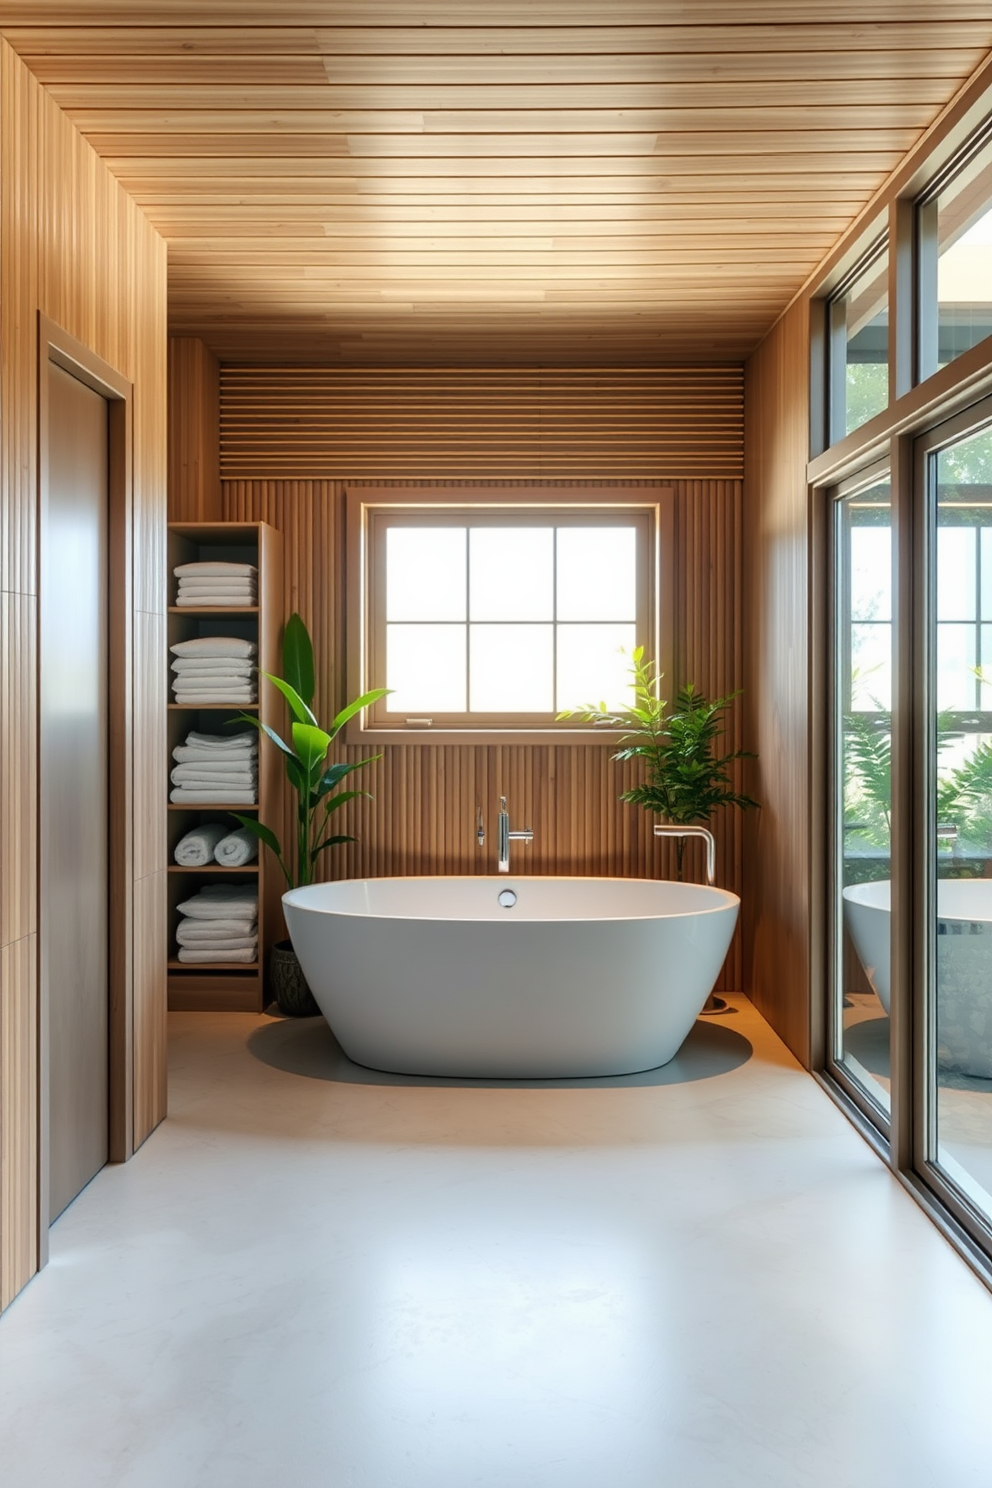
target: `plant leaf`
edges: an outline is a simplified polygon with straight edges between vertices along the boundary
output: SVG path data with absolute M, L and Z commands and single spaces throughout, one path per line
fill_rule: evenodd
M 332 738 L 318 727 L 306 723 L 294 722 L 292 726 L 292 736 L 295 753 L 300 763 L 309 790 L 315 789 L 323 772 L 323 766 Z
M 283 694 L 295 720 L 318 728 L 317 719 L 309 707 L 289 683 L 280 678 L 268 673 L 262 674 Z
M 391 689 L 377 688 L 363 695 L 346 706 L 335 718 L 331 726 L 331 737 L 335 736 L 340 730 L 343 725 L 365 708 L 373 704 L 388 693 Z
M 289 887 L 293 887 L 291 879 L 282 856 L 280 845 L 276 836 L 273 831 L 255 818 L 246 816 L 235 812 L 228 813 L 273 852 L 285 877 Z
M 335 835 L 326 839 L 312 850 L 311 859 L 315 859 L 318 854 L 327 848 L 332 846 L 345 844 L 356 840 L 354 837 L 345 835 Z
M 294 612 L 286 623 L 282 646 L 283 670 L 286 681 L 309 712 L 315 694 L 315 671 L 313 647 L 307 628 L 300 615 Z M 317 719 L 311 714 L 308 720 L 316 725 Z

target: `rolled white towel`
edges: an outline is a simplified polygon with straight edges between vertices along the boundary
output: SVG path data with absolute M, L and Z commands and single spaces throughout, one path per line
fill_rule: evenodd
M 237 734 L 214 735 L 191 730 L 186 737 L 186 746 L 193 748 L 226 750 L 235 749 L 258 750 L 258 734 L 253 728 Z
M 258 840 L 249 829 L 243 827 L 230 833 L 214 845 L 214 858 L 220 864 L 226 867 L 237 867 L 242 866 L 256 859 L 258 855 Z
M 257 941 L 252 948 L 234 949 L 223 951 L 196 949 L 180 946 L 177 957 L 180 962 L 192 964 L 207 964 L 228 962 L 251 965 L 256 963 L 258 958 Z
M 213 560 L 190 562 L 176 566 L 173 571 L 174 575 L 181 579 L 188 578 L 209 577 L 225 578 L 232 577 L 252 577 L 257 575 L 257 567 L 249 563 Z
M 182 657 L 229 656 L 244 658 L 254 657 L 257 653 L 257 646 L 255 642 L 238 637 L 210 636 L 212 637 L 198 637 L 175 643 L 170 648 L 171 654 Z
M 177 864 L 188 867 L 205 866 L 215 857 L 217 846 L 229 836 L 224 825 L 220 823 L 205 823 L 188 832 L 181 838 L 174 851 L 174 859 Z
M 195 895 L 177 905 L 180 913 L 196 919 L 207 919 L 252 918 L 258 915 L 258 893 L 233 884 L 211 884 L 206 886 Z
M 197 787 L 183 786 L 174 788 L 170 793 L 170 803 L 178 805 L 203 806 L 230 805 L 257 805 L 256 792 L 252 789 L 222 787 Z

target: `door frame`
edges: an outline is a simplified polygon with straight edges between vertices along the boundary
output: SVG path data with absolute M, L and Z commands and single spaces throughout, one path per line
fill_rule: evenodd
M 38 313 L 38 536 L 37 571 L 39 607 L 43 604 L 41 557 L 46 539 L 49 483 L 48 439 L 50 423 L 48 363 L 52 362 L 104 398 L 108 406 L 108 734 L 108 773 L 112 785 L 108 793 L 108 1157 L 111 1162 L 127 1161 L 134 1149 L 133 1070 L 133 725 L 133 383 L 54 322 Z M 48 1261 L 50 1132 L 49 1127 L 49 996 L 39 938 L 38 979 L 38 1267 Z M 40 678 L 39 674 L 38 762 L 38 837 L 40 843 Z M 36 890 L 39 928 L 43 921 L 39 852 Z

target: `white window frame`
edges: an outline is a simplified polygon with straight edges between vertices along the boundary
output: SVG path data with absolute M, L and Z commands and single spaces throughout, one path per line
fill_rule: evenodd
M 676 653 L 674 631 L 674 487 L 658 485 L 573 485 L 563 483 L 535 486 L 475 483 L 464 486 L 352 486 L 346 493 L 347 698 L 352 699 L 384 683 L 384 535 L 390 525 L 452 523 L 464 518 L 477 524 L 487 513 L 520 525 L 553 524 L 566 514 L 589 524 L 629 521 L 639 529 L 638 554 L 639 581 L 637 639 L 649 656 L 657 659 L 670 690 L 675 686 L 671 666 Z M 586 743 L 612 733 L 577 720 L 557 722 L 549 715 L 478 714 L 434 715 L 430 724 L 403 722 L 380 706 L 364 710 L 347 728 L 348 743 Z

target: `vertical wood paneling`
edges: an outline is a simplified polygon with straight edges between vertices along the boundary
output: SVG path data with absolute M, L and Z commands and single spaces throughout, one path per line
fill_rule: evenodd
M 168 955 L 167 917 L 167 874 L 165 869 L 136 881 L 134 888 L 134 973 L 135 989 L 133 1015 L 134 1039 L 134 1143 L 138 1147 L 165 1116 L 167 1107 L 167 1002 L 160 990 Z
M 139 612 L 135 615 L 134 638 L 134 878 L 140 879 L 160 872 L 167 859 L 167 831 L 166 814 L 162 809 L 162 781 L 167 779 L 169 764 L 167 744 L 166 707 L 168 696 L 166 626 L 166 616 Z
M 141 559 L 132 561 L 134 628 L 165 613 L 163 528 L 166 520 L 166 247 L 134 203 L 4 40 L 0 42 L 0 294 L 3 322 L 0 355 L 0 749 L 0 937 L 4 970 L 0 994 L 2 1029 L 0 1265 L 3 1303 L 9 1301 L 37 1268 L 38 1149 L 37 1136 L 38 984 L 34 929 L 37 922 L 37 740 L 36 736 L 39 312 L 132 383 L 132 538 Z M 141 1106 L 143 1135 L 164 1115 L 163 1050 L 153 1010 L 165 1006 L 164 957 L 142 955 L 135 976 L 135 994 L 145 1011 L 135 1052 L 141 1072 L 134 1098 Z M 150 768 L 161 779 L 157 752 L 145 748 L 158 724 L 158 700 L 165 695 L 162 652 L 137 664 L 155 666 L 155 675 L 136 677 L 135 774 Z M 160 795 L 142 811 L 138 876 L 150 867 L 163 831 Z M 130 792 L 132 781 L 115 783 Z
M 38 1245 L 37 1215 L 38 1111 L 37 938 L 34 934 L 0 948 L 0 1214 L 3 1224 L 3 1245 L 0 1249 L 0 1307 L 6 1307 L 37 1267 Z
M 746 464 L 744 512 L 746 730 L 749 743 L 759 757 L 748 774 L 763 810 L 749 826 L 746 859 L 748 892 L 744 900 L 750 993 L 756 1005 L 797 1056 L 808 1063 L 810 1050 L 808 684 L 808 507 L 805 471 L 808 453 L 808 305 L 800 301 L 748 361 L 746 372 Z
M 169 375 L 170 427 L 168 474 L 168 502 L 171 521 L 214 521 L 220 514 L 219 422 L 219 365 L 216 358 L 203 342 L 193 337 L 174 337 L 169 340 Z
M 618 793 L 633 781 L 633 767 L 614 764 L 610 745 L 416 745 L 385 746 L 366 780 L 376 799 L 355 803 L 345 828 L 359 839 L 341 851 L 331 869 L 337 877 L 492 872 L 495 805 L 500 794 L 507 795 L 515 822 L 535 827 L 535 843 L 515 848 L 515 863 L 521 873 L 667 876 L 674 873 L 674 849 L 653 839 L 648 815 L 618 802 Z M 741 682 L 739 560 L 741 487 L 739 481 L 676 481 L 680 632 L 677 647 L 677 675 L 665 690 L 670 698 L 677 683 L 691 680 L 710 694 L 730 692 Z M 344 702 L 341 544 L 344 486 L 334 481 L 225 481 L 223 491 L 225 520 L 270 522 L 283 532 L 287 612 L 297 607 L 314 632 L 318 662 L 318 708 L 326 715 Z M 717 822 L 719 883 L 740 892 L 742 837 L 738 814 L 726 811 Z M 720 983 L 726 990 L 742 987 L 740 941 L 735 940 Z M 480 853 L 475 838 L 476 806 L 484 808 L 489 839 Z M 740 747 L 743 719 L 739 705 L 732 715 L 728 746 Z M 687 856 L 687 869 L 702 877 L 703 861 Z M 280 825 L 285 833 L 292 823 L 287 800 Z M 343 753 L 354 759 L 372 750 L 347 749 Z

